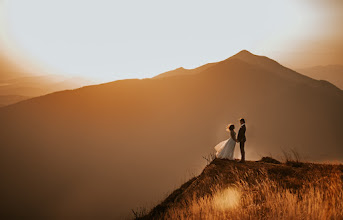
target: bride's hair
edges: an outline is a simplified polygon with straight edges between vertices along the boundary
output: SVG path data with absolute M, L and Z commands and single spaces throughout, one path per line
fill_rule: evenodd
M 233 124 L 229 124 L 228 127 L 231 132 L 233 129 L 235 129 L 235 126 Z

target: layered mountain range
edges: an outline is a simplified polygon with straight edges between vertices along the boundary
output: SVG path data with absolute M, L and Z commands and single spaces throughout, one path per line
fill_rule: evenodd
M 1 54 L 0 55 L 0 107 L 16 103 L 20 101 L 39 96 L 62 90 L 78 88 L 87 85 L 94 84 L 92 81 L 81 77 L 73 77 L 50 74 L 40 75 L 38 74 L 28 73 L 29 71 L 18 65 L 15 65 L 15 62 L 11 60 L 7 57 Z

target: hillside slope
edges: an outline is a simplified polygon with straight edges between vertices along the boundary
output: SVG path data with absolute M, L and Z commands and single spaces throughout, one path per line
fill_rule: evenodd
M 304 163 L 289 161 L 285 164 L 277 164 L 269 158 L 264 158 L 258 162 L 249 161 L 243 164 L 232 161 L 217 159 L 213 160 L 203 171 L 200 175 L 189 180 L 173 192 L 163 201 L 147 214 L 136 219 L 341 219 L 343 215 L 341 199 L 343 195 L 343 165 L 336 165 Z
M 298 72 L 315 79 L 320 80 L 325 80 L 335 85 L 342 90 L 343 90 L 343 66 L 341 65 L 329 65 L 327 66 L 318 66 L 300 69 L 297 70 Z
M 190 172 L 197 172 L 204 164 L 201 157 L 213 152 L 213 147 L 228 136 L 225 130 L 226 125 L 231 122 L 237 125 L 239 116 L 247 119 L 247 136 L 246 153 L 247 159 L 257 159 L 260 154 L 279 154 L 283 148 L 297 148 L 300 153 L 312 160 L 343 160 L 342 137 L 343 111 L 343 92 L 331 84 L 319 81 L 303 76 L 272 61 L 268 67 L 248 62 L 258 59 L 263 64 L 267 58 L 243 52 L 245 58 L 232 58 L 214 64 L 195 74 L 182 74 L 170 77 L 123 80 L 54 93 L 24 101 L 0 109 L 0 174 L 1 182 L 0 214 L 6 216 L 15 216 L 21 213 L 32 216 L 53 216 L 62 218 L 66 216 L 96 217 L 105 216 L 112 219 L 121 219 L 132 211 L 131 209 L 149 201 L 154 202 L 161 198 L 165 192 L 174 188 Z

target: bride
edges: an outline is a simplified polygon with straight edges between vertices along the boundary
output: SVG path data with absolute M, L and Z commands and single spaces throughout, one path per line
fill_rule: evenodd
M 234 157 L 234 151 L 237 140 L 235 130 L 234 132 L 235 127 L 233 124 L 229 124 L 226 129 L 230 134 L 230 138 L 223 141 L 218 144 L 214 147 L 216 151 L 216 157 L 218 158 L 225 159 L 234 160 L 233 155 Z

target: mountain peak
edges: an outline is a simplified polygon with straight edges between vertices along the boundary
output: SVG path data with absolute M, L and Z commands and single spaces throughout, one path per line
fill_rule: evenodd
M 240 58 L 244 58 L 252 56 L 256 56 L 247 50 L 243 50 L 239 52 L 233 56 L 231 57 Z
M 235 55 L 240 55 L 238 54 L 242 55 L 246 54 L 253 55 L 252 53 L 247 50 L 243 50 L 241 51 Z
M 234 55 L 226 59 L 226 60 L 239 59 L 246 62 L 250 63 L 249 61 L 255 60 L 256 61 L 260 56 L 254 54 L 247 50 L 241 50 L 241 51 Z

